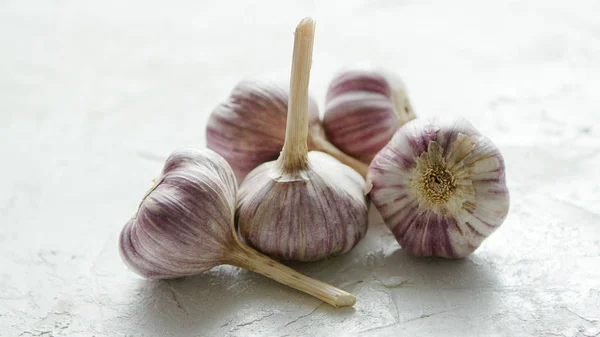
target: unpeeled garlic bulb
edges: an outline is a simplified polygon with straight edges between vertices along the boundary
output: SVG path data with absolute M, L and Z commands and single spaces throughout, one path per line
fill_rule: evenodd
M 289 94 L 289 90 L 275 81 L 263 79 L 243 80 L 235 87 L 226 101 L 220 104 L 212 111 L 207 124 L 207 147 L 215 151 L 225 158 L 232 167 L 240 184 L 249 172 L 260 164 L 277 159 L 284 144 Z M 339 150 L 327 140 L 319 116 L 319 112 L 316 102 L 309 95 L 308 114 L 309 131 L 308 144 L 310 150 L 318 150 L 328 153 L 365 176 L 367 169 L 366 165 Z
M 424 120 L 418 119 L 407 123 L 397 131 L 390 143 L 380 151 L 369 167 L 368 181 L 372 186 L 369 196 L 402 247 L 414 255 L 459 258 L 470 254 L 491 234 L 502 224 L 509 210 L 509 193 L 506 185 L 504 160 L 497 147 L 487 138 L 483 136 L 466 120 Z
M 390 98 L 377 93 L 357 91 L 344 94 L 336 97 L 328 103 L 323 120 L 328 139 L 342 151 L 366 163 L 370 162 L 377 152 L 387 144 L 398 128 L 397 116 L 394 111 L 394 105 Z
M 240 184 L 247 173 L 264 162 L 275 160 L 278 156 L 284 144 L 288 96 L 288 90 L 277 82 L 265 79 L 247 79 L 237 84 L 226 101 L 220 104 L 212 111 L 207 124 L 207 147 L 220 154 L 232 167 Z M 315 101 L 309 97 L 309 124 L 320 126 L 319 110 Z
M 405 86 L 398 76 L 388 71 L 382 70 L 350 70 L 339 73 L 330 83 L 327 94 L 323 123 L 326 134 L 331 143 L 347 154 L 364 162 L 369 163 L 381 148 L 388 143 L 398 128 L 416 116 L 407 96 Z
M 346 252 L 356 245 L 367 230 L 367 205 L 363 190 L 364 180 L 357 172 L 325 153 L 314 151 L 309 153 L 307 144 L 308 130 L 308 88 L 314 33 L 314 21 L 306 19 L 296 29 L 290 85 L 290 100 L 284 147 L 278 160 L 263 164 L 252 170 L 241 184 L 237 209 L 238 224 L 241 235 L 249 244 L 266 254 L 279 259 L 290 260 L 311 261 Z
M 241 235 L 251 245 L 269 256 L 283 260 L 312 261 L 347 252 L 355 246 L 366 233 L 367 207 L 362 188 L 364 181 L 356 172 L 325 153 L 311 150 L 308 154 L 306 166 L 297 172 L 283 172 L 278 161 L 268 162 L 258 167 L 249 174 L 240 187 L 238 207 L 238 221 Z
M 140 275 L 152 279 L 167 279 L 197 274 L 221 264 L 228 264 L 251 270 L 316 297 L 335 306 L 347 306 L 355 304 L 355 297 L 347 292 L 308 277 L 280 264 L 242 243 L 237 236 L 234 221 L 237 187 L 234 175 L 227 162 L 212 150 L 189 147 L 177 150 L 170 155 L 165 164 L 162 173 L 151 190 L 146 195 L 140 205 L 137 214 L 127 222 L 120 235 L 119 249 L 122 259 L 129 268 Z

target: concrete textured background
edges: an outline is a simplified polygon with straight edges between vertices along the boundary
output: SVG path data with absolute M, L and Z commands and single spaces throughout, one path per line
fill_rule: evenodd
M 600 330 L 600 102 L 600 1 L 408 1 L 280 2 L 126 1 L 0 1 L 0 205 L 0 336 L 323 336 L 346 335 L 375 336 L 600 336 Z M 349 254 L 321 262 L 294 265 L 298 270 L 356 293 L 358 301 L 354 308 L 336 309 L 253 273 L 226 266 L 193 277 L 165 282 L 147 281 L 131 273 L 119 259 L 117 236 L 172 149 L 185 145 L 204 145 L 205 122 L 209 112 L 241 78 L 266 72 L 288 76 L 294 25 L 307 14 L 318 20 L 311 90 L 322 102 L 328 80 L 341 65 L 371 62 L 394 70 L 405 79 L 418 115 L 426 117 L 442 114 L 464 116 L 499 145 L 505 156 L 513 204 L 505 224 L 470 257 L 459 261 L 414 258 L 404 253 L 373 211 L 367 238 Z

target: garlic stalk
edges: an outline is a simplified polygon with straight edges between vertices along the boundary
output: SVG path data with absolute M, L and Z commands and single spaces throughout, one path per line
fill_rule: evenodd
M 352 306 L 355 302 L 355 297 L 351 294 L 327 284 L 301 274 L 265 256 L 241 242 L 236 233 L 234 222 L 237 187 L 234 175 L 230 167 L 224 159 L 211 150 L 190 147 L 177 150 L 170 155 L 165 164 L 161 175 L 153 187 L 143 199 L 135 216 L 127 222 L 120 235 L 119 248 L 122 259 L 129 268 L 143 277 L 154 279 L 167 279 L 197 274 L 222 264 L 228 264 L 251 270 L 320 299 L 334 306 Z
M 305 19 L 298 25 L 295 35 L 285 141 L 280 157 L 275 161 L 263 164 L 252 170 L 241 184 L 237 208 L 238 225 L 241 234 L 249 244 L 266 254 L 279 259 L 288 260 L 314 261 L 331 255 L 345 253 L 354 247 L 365 234 L 367 227 L 367 206 L 365 197 L 362 192 L 364 181 L 358 173 L 327 154 L 315 151 L 308 152 L 307 140 L 308 134 L 308 89 L 314 34 L 314 22 L 310 19 Z
M 390 143 L 379 152 L 369 167 L 368 181 L 372 186 L 369 196 L 402 247 L 414 255 L 459 258 L 470 254 L 491 234 L 502 224 L 509 210 L 509 193 L 506 186 L 504 160 L 497 147 L 487 138 L 483 136 L 466 120 L 435 120 L 429 121 L 417 119 L 405 124 L 394 136 Z

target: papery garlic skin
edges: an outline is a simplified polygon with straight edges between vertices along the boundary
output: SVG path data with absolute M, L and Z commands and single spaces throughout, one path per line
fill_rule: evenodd
M 284 143 L 288 104 L 289 90 L 275 81 L 253 79 L 241 81 L 232 91 L 228 99 L 216 107 L 212 112 L 207 123 L 207 147 L 213 150 L 223 157 L 231 165 L 239 184 L 243 180 L 247 173 L 262 163 L 277 159 Z M 309 98 L 309 125 L 313 128 L 321 129 L 318 107 L 314 99 Z
M 400 76 L 393 72 L 387 69 L 378 67 L 370 67 L 363 69 L 352 69 L 341 71 L 334 77 L 329 86 L 326 97 L 326 105 L 332 100 L 338 96 L 353 92 L 365 92 L 378 93 L 390 98 L 394 105 L 399 127 L 411 120 L 416 118 L 416 114 L 409 97 L 408 91 L 404 82 Z
M 328 103 L 323 122 L 329 140 L 344 152 L 366 163 L 370 162 L 378 151 L 386 145 L 397 130 L 398 121 L 393 102 L 388 97 L 378 93 L 359 91 L 355 91 L 337 96 Z
M 175 150 L 166 161 L 161 175 L 141 203 L 136 216 L 127 222 L 120 235 L 120 252 L 122 259 L 130 269 L 142 276 L 152 279 L 172 278 L 196 274 L 223 263 L 224 255 L 234 243 L 234 239 L 231 228 L 235 210 L 237 185 L 233 172 L 225 160 L 211 150 L 191 147 Z
M 389 97 L 393 97 L 393 90 L 386 76 L 379 71 L 363 70 L 349 70 L 340 72 L 333 78 L 329 85 L 326 96 L 326 104 L 336 97 L 349 92 L 366 92 L 377 93 Z
M 400 127 L 417 117 L 409 96 L 407 88 L 401 77 L 395 73 L 385 69 L 379 69 L 378 72 L 385 77 L 392 89 L 391 98 L 395 106 L 398 119 L 398 126 Z
M 436 256 L 448 258 L 460 258 L 470 254 L 491 234 L 502 224 L 509 210 L 509 192 L 506 185 L 504 160 L 498 148 L 487 138 L 483 136 L 466 120 L 428 120 L 418 119 L 409 122 L 399 129 L 389 144 L 381 150 L 370 165 L 367 180 L 372 186 L 369 196 L 403 249 L 417 256 Z
M 396 130 L 410 120 L 416 118 L 413 108 L 409 100 L 406 88 L 400 77 L 385 69 L 369 70 L 360 70 L 354 69 L 338 73 L 331 82 L 327 92 L 323 123 L 326 134 L 331 143 L 346 153 L 368 164 L 381 148 L 390 141 Z
M 251 172 L 240 186 L 237 213 L 237 221 L 241 236 L 252 246 L 272 257 L 283 260 L 314 261 L 330 256 L 347 252 L 355 246 L 365 234 L 367 229 L 367 204 L 363 192 L 364 180 L 356 171 L 340 163 L 334 158 L 322 152 L 310 151 L 308 155 L 309 168 L 291 176 L 280 173 L 276 161 L 263 164 Z

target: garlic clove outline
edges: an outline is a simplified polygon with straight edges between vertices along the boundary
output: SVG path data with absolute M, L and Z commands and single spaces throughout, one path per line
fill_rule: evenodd
M 144 277 L 152 279 L 167 279 L 197 274 L 221 264 L 228 264 L 251 270 L 318 298 L 336 307 L 353 305 L 356 300 L 354 295 L 322 282 L 303 275 L 267 257 L 241 242 L 236 233 L 234 221 L 237 187 L 233 171 L 224 159 L 212 150 L 191 147 L 175 150 L 166 161 L 161 175 L 155 184 L 143 199 L 135 216 L 127 222 L 120 234 L 119 247 L 121 258 L 131 270 Z
M 368 195 L 403 249 L 417 256 L 436 256 L 448 258 L 460 258 L 470 254 L 502 224 L 509 211 L 510 197 L 506 184 L 504 160 L 499 150 L 489 139 L 482 135 L 466 120 L 435 119 L 431 120 L 418 119 L 407 123 L 397 131 L 390 143 L 383 148 L 371 163 L 367 180 L 372 187 Z
M 370 163 L 379 150 L 389 142 L 396 130 L 410 120 L 416 118 L 413 107 L 409 100 L 405 85 L 399 76 L 385 69 L 349 69 L 338 73 L 333 79 L 329 85 L 326 97 L 326 105 L 324 113 L 323 124 L 327 137 L 333 144 L 344 152 L 366 163 Z
M 355 246 L 367 231 L 367 203 L 363 192 L 364 180 L 357 172 L 328 155 L 317 151 L 308 152 L 309 123 L 307 108 L 310 71 L 314 33 L 314 22 L 307 20 L 301 23 L 296 30 L 293 56 L 288 115 L 284 147 L 278 160 L 263 164 L 252 171 L 241 184 L 237 209 L 237 220 L 241 236 L 252 246 L 264 253 L 277 259 L 307 261 L 318 260 L 328 256 L 345 253 Z

